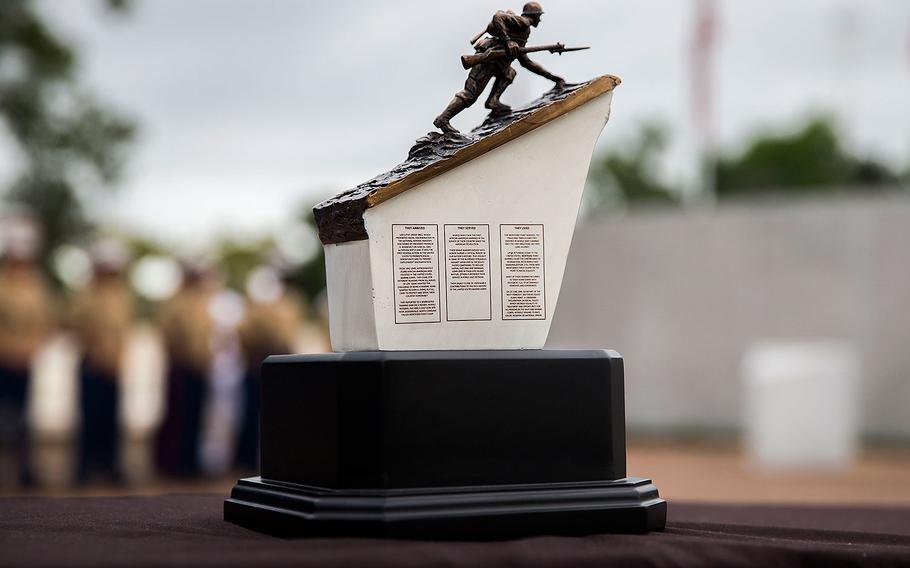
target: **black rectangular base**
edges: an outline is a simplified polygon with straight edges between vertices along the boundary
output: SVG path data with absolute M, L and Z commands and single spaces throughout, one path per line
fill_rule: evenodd
M 453 488 L 442 490 L 333 490 L 263 481 L 260 477 L 240 480 L 224 504 L 225 519 L 236 524 L 277 536 L 358 536 L 424 539 L 504 539 L 538 534 L 561 535 L 582 535 L 609 532 L 628 532 L 641 533 L 665 528 L 666 502 L 659 498 L 657 489 L 649 480 L 630 478 L 615 481 Z
M 261 408 L 261 477 L 239 481 L 225 507 L 225 519 L 267 532 L 299 534 L 362 534 L 451 538 L 536 534 L 577 534 L 608 531 L 642 532 L 664 527 L 665 504 L 647 480 L 626 478 L 622 358 L 617 353 L 603 350 L 545 351 L 477 351 L 367 352 L 271 357 L 263 364 Z

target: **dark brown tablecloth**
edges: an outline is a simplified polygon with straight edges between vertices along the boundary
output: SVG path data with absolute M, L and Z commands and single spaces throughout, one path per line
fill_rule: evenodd
M 0 498 L 0 564 L 56 566 L 95 565 L 198 565 L 384 566 L 569 566 L 573 567 L 700 566 L 910 566 L 910 508 L 723 506 L 670 503 L 667 531 L 645 535 L 595 535 L 582 538 L 538 537 L 505 542 L 423 542 L 361 539 L 314 539 L 284 540 L 265 536 L 221 521 L 223 495 L 105 498 Z

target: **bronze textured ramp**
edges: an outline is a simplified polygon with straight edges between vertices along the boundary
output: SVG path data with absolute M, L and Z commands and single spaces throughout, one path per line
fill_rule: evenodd
M 363 220 L 363 212 L 368 209 L 472 160 L 531 131 L 612 90 L 622 82 L 619 78 L 611 75 L 605 75 L 587 82 L 568 86 L 560 90 L 551 90 L 530 104 L 498 117 L 489 117 L 479 126 L 466 135 L 432 132 L 420 139 L 411 149 L 407 160 L 391 170 L 319 204 L 314 209 L 320 239 L 325 245 L 368 239 Z

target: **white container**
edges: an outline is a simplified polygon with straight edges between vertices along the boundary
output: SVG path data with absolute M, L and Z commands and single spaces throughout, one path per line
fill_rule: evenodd
M 844 469 L 855 459 L 858 445 L 859 405 L 858 394 L 859 362 L 854 347 L 848 343 L 835 341 L 776 341 L 755 345 L 743 359 L 743 371 L 745 402 L 745 441 L 748 456 L 753 463 L 765 469 Z

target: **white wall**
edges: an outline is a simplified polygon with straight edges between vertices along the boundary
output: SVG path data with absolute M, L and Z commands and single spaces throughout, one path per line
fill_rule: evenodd
M 754 342 L 766 339 L 834 338 L 854 342 L 861 356 L 861 407 L 863 429 L 867 434 L 910 436 L 910 198 L 894 194 L 863 198 L 845 198 L 731 205 L 712 211 L 643 213 L 620 218 L 607 218 L 578 227 L 547 348 L 608 347 L 625 355 L 628 422 L 634 427 L 737 428 L 742 426 L 741 357 Z

